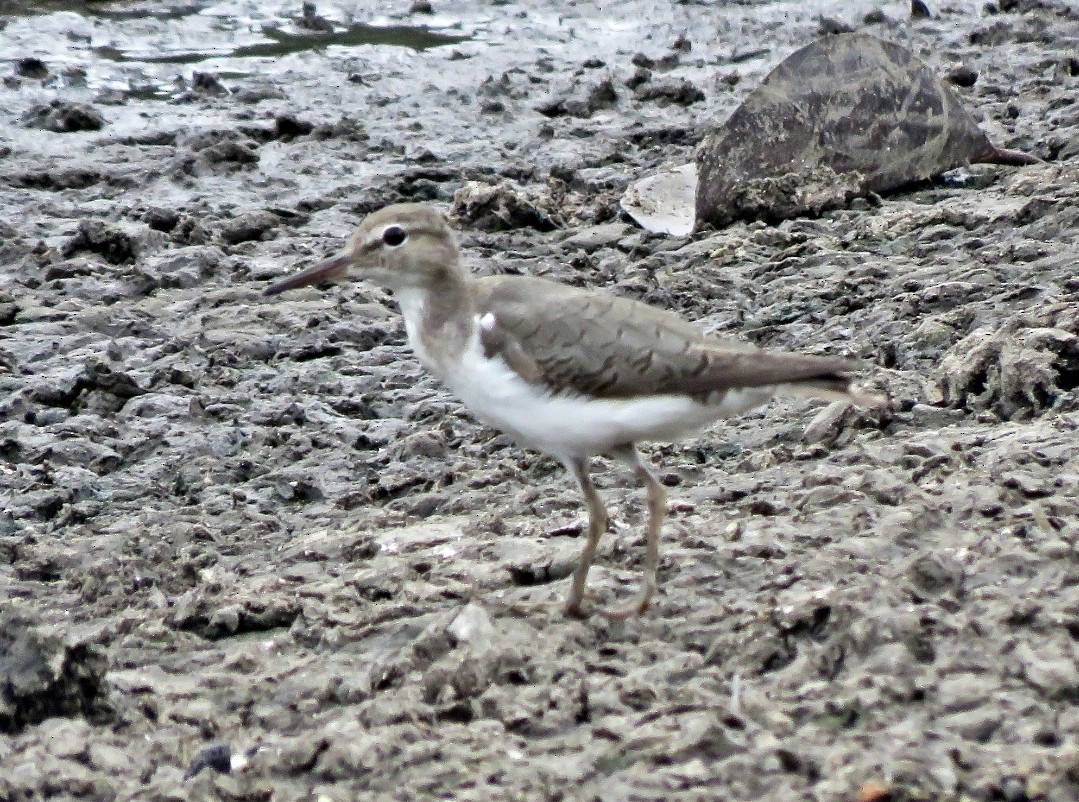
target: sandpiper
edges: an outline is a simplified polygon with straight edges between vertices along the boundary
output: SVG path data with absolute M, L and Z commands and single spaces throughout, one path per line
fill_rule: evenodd
M 718 419 L 741 413 L 766 403 L 776 392 L 876 405 L 879 399 L 852 390 L 849 375 L 861 366 L 847 359 L 765 351 L 739 342 L 711 337 L 675 314 L 629 299 L 533 277 L 511 276 L 474 277 L 462 265 L 454 235 L 438 209 L 421 203 L 388 206 L 368 216 L 354 233 L 346 251 L 268 287 L 266 295 L 351 276 L 373 282 L 394 292 L 403 313 L 408 339 L 419 360 L 463 401 L 478 419 L 561 461 L 578 482 L 590 512 L 587 539 L 571 582 L 565 611 L 584 616 L 586 579 L 607 524 L 607 512 L 588 473 L 590 457 L 607 454 L 629 464 L 646 487 L 649 511 L 642 587 L 627 606 L 598 611 L 611 618 L 627 618 L 647 610 L 655 593 L 661 527 L 667 506 L 665 489 L 636 449 L 639 441 L 671 441 L 696 432 Z

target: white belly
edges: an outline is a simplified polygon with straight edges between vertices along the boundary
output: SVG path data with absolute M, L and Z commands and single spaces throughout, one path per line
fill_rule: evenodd
M 500 358 L 486 359 L 478 346 L 466 352 L 454 371 L 444 377 L 447 383 L 479 420 L 507 432 L 520 442 L 564 460 L 571 458 L 607 453 L 620 446 L 641 441 L 673 441 L 697 432 L 717 419 L 741 413 L 766 403 L 775 391 L 770 387 L 733 390 L 707 404 L 679 395 L 661 395 L 632 399 L 594 399 L 572 394 L 547 394 L 523 380 Z

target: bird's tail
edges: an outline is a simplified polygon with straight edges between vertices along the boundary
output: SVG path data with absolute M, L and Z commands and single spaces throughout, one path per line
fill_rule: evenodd
M 817 398 L 832 401 L 843 401 L 867 409 L 874 409 L 886 407 L 890 401 L 886 397 L 861 391 L 852 385 L 848 378 L 841 376 L 810 379 L 794 382 L 783 383 L 776 388 L 785 395 L 803 398 Z

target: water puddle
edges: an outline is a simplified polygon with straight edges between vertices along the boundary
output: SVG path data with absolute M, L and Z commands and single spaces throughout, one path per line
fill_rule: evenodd
M 279 57 L 307 51 L 321 50 L 331 46 L 354 47 L 365 45 L 379 45 L 404 47 L 419 51 L 466 41 L 470 38 L 462 35 L 452 35 L 424 27 L 355 25 L 343 31 L 328 33 L 291 33 L 272 28 L 262 30 L 263 34 L 269 41 L 213 51 L 207 50 L 182 50 L 161 54 L 127 51 L 107 46 L 95 48 L 94 52 L 101 57 L 118 62 L 192 64 L 214 58 Z

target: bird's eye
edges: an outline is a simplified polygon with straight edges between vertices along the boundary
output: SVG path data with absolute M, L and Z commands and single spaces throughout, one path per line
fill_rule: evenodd
M 404 243 L 407 238 L 407 234 L 403 228 L 395 225 L 391 225 L 384 230 L 382 236 L 383 242 L 390 247 L 397 247 Z

